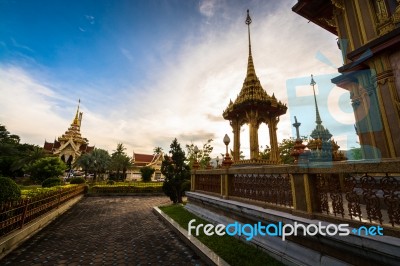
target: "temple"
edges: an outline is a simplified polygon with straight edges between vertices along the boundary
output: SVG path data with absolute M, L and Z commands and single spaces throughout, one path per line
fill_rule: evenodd
M 139 181 L 142 179 L 142 175 L 140 171 L 141 168 L 146 166 L 149 167 L 153 168 L 155 171 L 152 177 L 151 176 L 151 181 L 163 181 L 164 177 L 161 172 L 161 167 L 163 159 L 164 161 L 164 156 L 163 152 L 154 154 L 141 154 L 133 152 L 132 161 L 133 167 L 127 171 L 127 175 L 126 180 L 129 181 Z
M 70 167 L 76 160 L 80 156 L 85 153 L 93 152 L 94 146 L 89 146 L 89 142 L 88 139 L 82 137 L 80 131 L 83 113 L 79 111 L 80 99 L 77 108 L 76 114 L 70 126 L 67 130 L 62 136 L 57 139 L 52 143 L 45 141 L 44 146 L 44 150 L 52 154 L 56 155 Z
M 331 80 L 334 84 L 349 91 L 356 122 L 356 129 L 362 149 L 364 159 L 389 158 L 395 158 L 400 157 L 400 15 L 400 0 L 390 0 L 360 1 L 328 0 L 300 0 L 292 7 L 293 11 L 326 30 L 338 36 L 338 46 L 342 53 L 344 65 L 337 69 L 342 74 Z
M 191 173 L 191 192 L 185 192 L 188 201 L 184 208 L 213 224 L 235 225 L 235 233 L 245 226 L 280 225 L 287 228 L 292 227 L 291 233 L 300 230 L 284 239 L 277 237 L 267 237 L 263 234 L 251 234 L 251 239 L 241 236 L 237 238 L 255 246 L 286 265 L 398 265 L 400 260 L 400 207 L 399 190 L 400 186 L 399 159 L 400 141 L 399 119 L 400 67 L 400 26 L 399 21 L 400 1 L 301 0 L 292 8 L 296 12 L 342 38 L 349 38 L 349 48 L 352 52 L 346 54 L 344 42 L 338 41 L 346 57 L 344 66 L 338 70 L 343 74 L 332 81 L 350 91 L 357 123 L 357 129 L 365 158 L 384 158 L 377 160 L 345 160 L 327 127 L 323 125 L 324 112 L 320 114 L 315 89 L 316 82 L 312 76 L 310 85 L 314 92 L 315 114 L 315 127 L 311 132 L 307 147 L 300 136 L 300 123 L 295 116 L 296 139 L 294 147 L 290 154 L 294 157 L 294 164 L 282 164 L 274 157 L 275 165 L 266 165 L 257 158 L 258 147 L 257 130 L 260 122 L 267 122 L 270 128 L 271 149 L 276 150 L 276 125 L 280 115 L 286 113 L 286 107 L 263 91 L 255 74 L 251 53 L 250 41 L 248 72 L 243 88 L 235 102 L 231 102 L 224 114 L 224 118 L 230 121 L 234 132 L 234 164 L 230 159 L 228 148 L 230 140 L 227 134 L 223 139 L 226 154 L 221 167 L 214 169 L 193 169 Z M 251 159 L 238 161 L 240 145 L 239 140 L 240 126 L 245 123 L 250 124 Z M 384 236 L 374 237 L 368 233 L 360 233 L 357 228 L 372 228 L 377 226 L 384 230 Z M 329 233 L 328 228 L 343 226 L 349 226 L 348 234 Z M 356 57 L 357 53 L 363 53 L 368 46 L 374 52 L 368 58 Z M 251 20 L 248 15 L 245 23 L 250 24 Z M 365 46 L 360 46 L 360 37 Z
M 252 21 L 247 9 L 247 14 L 246 23 L 248 27 L 248 32 L 249 50 L 247 72 L 241 91 L 234 102 L 231 101 L 223 113 L 224 120 L 229 120 L 233 130 L 234 141 L 233 148 L 233 160 L 235 164 L 240 163 L 240 130 L 242 125 L 249 124 L 250 154 L 250 160 L 246 163 L 257 163 L 278 164 L 280 161 L 276 131 L 279 120 L 279 116 L 285 114 L 287 110 L 287 106 L 280 101 L 278 101 L 274 95 L 270 96 L 262 87 L 260 82 L 256 74 L 252 56 L 250 33 L 250 25 Z M 259 153 L 258 130 L 261 123 L 267 123 L 269 130 L 271 153 L 269 161 L 259 159 Z

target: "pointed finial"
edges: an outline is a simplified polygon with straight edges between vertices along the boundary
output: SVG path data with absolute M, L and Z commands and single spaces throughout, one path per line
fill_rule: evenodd
M 316 83 L 313 78 L 313 74 L 311 74 L 311 81 L 310 85 L 312 86 L 316 85 Z
M 316 122 L 318 125 L 322 124 L 322 120 L 321 120 L 318 107 L 316 97 L 314 85 L 315 87 L 316 83 L 313 78 L 313 76 L 311 73 L 311 80 L 310 85 L 312 86 L 313 90 L 315 104 L 316 112 Z
M 75 117 L 73 121 L 73 124 L 78 125 L 79 125 L 79 114 L 80 102 L 80 98 L 78 101 L 78 105 Z
M 252 56 L 251 46 L 250 29 L 250 25 L 252 21 L 250 16 L 249 14 L 249 10 L 247 10 L 247 15 L 245 23 L 248 25 L 248 33 L 249 51 L 248 63 L 247 74 L 246 78 L 247 80 L 250 75 L 252 76 L 254 75 L 255 77 L 255 71 Z
M 251 24 L 252 21 L 250 16 L 249 13 L 249 9 L 247 9 L 247 15 L 245 23 L 248 25 Z

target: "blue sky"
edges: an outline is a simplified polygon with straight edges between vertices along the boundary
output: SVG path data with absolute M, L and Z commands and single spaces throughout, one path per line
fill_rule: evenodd
M 0 123 L 6 125 L 9 131 L 21 136 L 23 142 L 42 145 L 45 139 L 51 141 L 62 134 L 70 124 L 75 113 L 77 102 L 81 98 L 81 109 L 84 113 L 81 132 L 96 147 L 113 150 L 120 141 L 132 152 L 151 153 L 156 145 L 168 150 L 173 138 L 177 137 L 183 146 L 192 142 L 200 146 L 209 138 L 214 138 L 215 156 L 223 151 L 222 138 L 226 132 L 232 136 L 229 122 L 222 119 L 222 113 L 230 99 L 234 100 L 239 92 L 246 73 L 247 55 L 247 28 L 245 24 L 246 9 L 250 9 L 253 22 L 251 26 L 253 54 L 256 72 L 264 88 L 268 93 L 289 104 L 289 112 L 281 118 L 278 130 L 279 140 L 293 136 L 292 124 L 294 114 L 302 124 L 300 131 L 307 136 L 314 127 L 315 113 L 307 79 L 312 72 L 318 84 L 326 84 L 319 100 L 322 119 L 336 139 L 343 142 L 342 146 L 355 146 L 355 140 L 352 116 L 348 98 L 344 91 L 326 83 L 328 76 L 337 74 L 336 67 L 341 65 L 340 52 L 336 45 L 336 37 L 292 12 L 291 8 L 296 1 L 269 1 L 185 0 L 115 1 L 107 0 L 85 1 L 34 1 L 0 0 Z M 260 145 L 269 144 L 266 127 L 260 126 Z M 242 146 L 246 155 L 248 147 L 248 129 L 243 127 Z M 291 88 L 294 79 L 297 87 Z

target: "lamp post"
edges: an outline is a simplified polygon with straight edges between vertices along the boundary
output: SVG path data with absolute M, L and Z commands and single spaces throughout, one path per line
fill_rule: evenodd
M 193 150 L 195 155 L 195 159 L 193 163 L 193 169 L 197 169 L 199 168 L 199 164 L 197 160 L 197 155 L 199 151 L 198 146 L 197 148 L 197 144 L 194 148 L 194 150 Z
M 228 146 L 230 142 L 230 139 L 228 135 L 226 133 L 223 140 L 223 141 L 226 146 L 226 152 L 225 157 L 222 163 L 222 166 L 225 167 L 231 167 L 229 166 L 233 163 L 231 158 L 230 157 L 228 150 Z

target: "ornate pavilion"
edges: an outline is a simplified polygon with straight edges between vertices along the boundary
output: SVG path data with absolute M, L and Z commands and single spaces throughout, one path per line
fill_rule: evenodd
M 234 139 L 233 150 L 233 159 L 234 163 L 240 163 L 240 130 L 243 124 L 249 124 L 250 154 L 250 160 L 246 160 L 246 163 L 261 163 L 278 164 L 280 160 L 279 156 L 277 136 L 276 134 L 279 117 L 287 112 L 287 106 L 280 101 L 278 101 L 274 95 L 270 96 L 262 87 L 260 82 L 256 74 L 252 56 L 250 33 L 250 25 L 252 21 L 247 9 L 247 14 L 246 23 L 248 27 L 249 53 L 248 60 L 247 73 L 241 90 L 235 101 L 230 100 L 228 107 L 224 110 L 223 115 L 224 119 L 229 120 L 233 130 Z M 263 160 L 259 159 L 259 153 L 258 130 L 261 123 L 267 123 L 269 130 L 271 153 L 270 160 Z
M 70 166 L 75 162 L 78 157 L 85 153 L 93 152 L 94 146 L 89 146 L 89 142 L 88 139 L 82 137 L 80 131 L 83 113 L 79 112 L 79 108 L 80 100 L 79 101 L 77 109 L 76 114 L 70 126 L 67 130 L 62 136 L 57 139 L 52 143 L 45 141 L 44 146 L 45 151 L 56 155 L 69 166 Z

